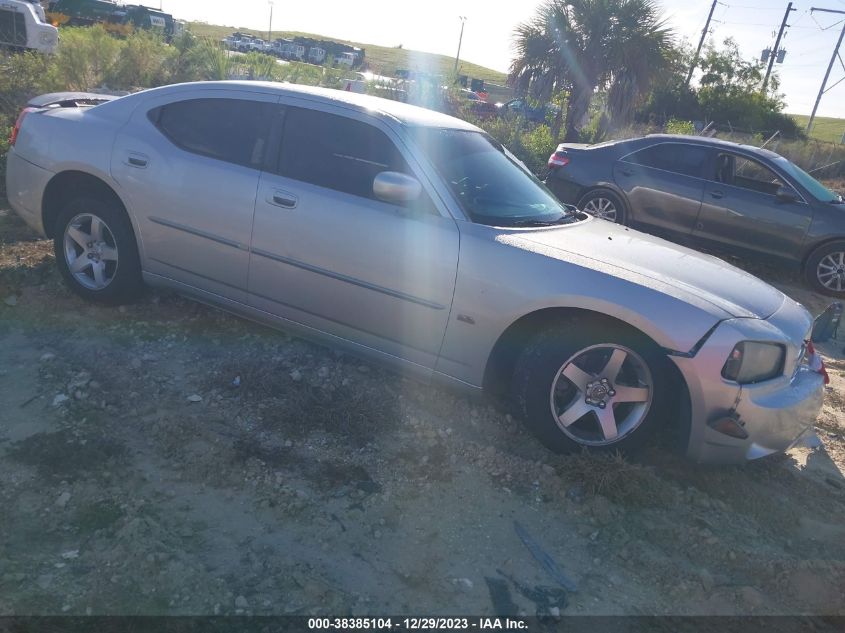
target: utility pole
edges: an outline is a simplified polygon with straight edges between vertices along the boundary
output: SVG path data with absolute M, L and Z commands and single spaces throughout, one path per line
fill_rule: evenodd
M 792 2 L 789 2 L 779 31 L 776 40 L 774 48 L 768 60 L 768 65 L 763 84 L 763 91 L 765 94 L 773 65 L 776 57 L 778 53 L 780 44 L 784 31 L 787 26 L 787 21 L 791 12 L 797 10 L 792 7 Z
M 715 8 L 718 3 L 718 0 L 713 0 L 699 43 L 688 74 L 686 80 L 685 86 L 689 86 L 695 67 L 696 67 L 700 52 L 703 46 Z
M 268 40 L 267 38 L 268 43 L 272 41 L 272 31 L 273 11 L 273 7 L 274 3 L 273 0 L 269 0 L 270 10 L 269 24 L 268 33 Z
M 845 35 L 845 25 L 844 23 L 838 40 L 832 55 L 826 72 L 817 97 L 807 125 L 807 133 L 811 131 L 815 116 L 821 99 L 826 90 L 826 85 L 835 60 L 837 58 L 840 46 Z M 811 13 L 816 11 L 841 14 L 845 14 L 845 11 L 820 8 L 811 8 Z
M 458 16 L 461 21 L 461 28 L 459 40 L 458 49 L 456 57 L 454 71 L 455 75 L 457 75 L 461 48 L 462 42 L 462 38 L 464 30 L 464 26 L 467 19 L 465 16 Z

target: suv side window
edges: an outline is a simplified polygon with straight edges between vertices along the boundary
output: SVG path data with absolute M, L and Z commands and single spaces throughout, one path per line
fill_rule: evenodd
M 775 196 L 780 187 L 784 186 L 783 179 L 768 167 L 757 161 L 741 155 L 728 152 L 722 152 L 717 155 L 715 181 L 720 182 L 756 192 Z
M 640 150 L 624 158 L 624 161 L 689 176 L 701 178 L 703 175 L 704 167 L 709 157 L 709 152 L 707 148 L 690 144 L 672 143 L 660 143 Z
M 150 119 L 166 137 L 179 147 L 189 152 L 228 162 L 258 169 L 263 168 L 271 118 L 276 104 L 257 101 L 223 98 L 203 98 L 174 102 L 151 110 L 148 115 Z
M 395 171 L 413 175 L 408 165 L 392 141 L 380 130 L 369 124 L 345 117 L 308 109 L 289 107 L 286 113 L 278 171 L 283 176 L 348 194 L 376 200 L 373 193 L 373 179 L 382 171 Z

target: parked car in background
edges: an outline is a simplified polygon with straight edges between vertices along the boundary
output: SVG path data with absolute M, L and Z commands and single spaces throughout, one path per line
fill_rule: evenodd
M 549 117 L 554 117 L 559 111 L 559 107 L 553 104 L 549 104 L 537 106 L 533 106 L 524 98 L 517 98 L 506 102 L 496 104 L 499 116 L 521 116 L 535 123 L 542 123 L 547 121 Z
M 88 301 L 111 304 L 136 299 L 144 282 L 173 289 L 242 315 L 372 357 L 408 373 L 475 392 L 510 395 L 532 431 L 552 451 L 636 449 L 677 427 L 687 455 L 702 462 L 742 462 L 788 448 L 811 429 L 821 406 L 824 380 L 805 345 L 813 320 L 804 308 L 764 282 L 719 260 L 589 216 L 561 203 L 509 152 L 480 129 L 455 118 L 394 101 L 331 89 L 259 82 L 207 82 L 148 90 L 90 107 L 67 106 L 25 111 L 14 127 L 7 163 L 7 188 L 10 205 L 32 228 L 53 240 L 58 268 L 69 287 Z
M 844 200 L 787 159 L 771 151 L 710 138 L 668 135 L 658 135 L 595 145 L 561 144 L 550 158 L 546 183 L 560 200 L 608 220 L 660 234 L 678 241 L 690 241 L 767 259 L 802 269 L 807 283 L 817 291 L 845 299 L 845 207 Z
M 35 4 L 26 0 L 0 0 L 0 48 L 16 50 L 32 50 L 47 54 L 55 53 L 58 43 L 58 28 L 46 23 L 44 10 L 39 4 Z
M 461 89 L 459 93 L 462 98 L 466 100 L 469 111 L 474 115 L 480 119 L 490 119 L 495 117 L 498 111 L 495 105 L 484 100 L 476 93 L 468 89 Z

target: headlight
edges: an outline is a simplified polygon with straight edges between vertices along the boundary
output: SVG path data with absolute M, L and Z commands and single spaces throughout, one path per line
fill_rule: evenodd
M 782 345 L 771 343 L 749 342 L 740 342 L 734 348 L 724 366 L 722 372 L 723 377 L 741 384 L 756 383 L 776 377 L 782 373 L 785 355 L 785 350 Z

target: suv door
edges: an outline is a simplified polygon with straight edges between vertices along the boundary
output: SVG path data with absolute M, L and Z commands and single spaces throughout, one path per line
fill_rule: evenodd
M 738 152 L 719 151 L 712 164 L 700 216 L 694 235 L 696 237 L 793 260 L 801 255 L 804 239 L 812 219 L 812 209 L 789 183 L 787 179 L 760 161 Z M 775 195 L 782 185 L 790 189 L 797 200 L 791 202 L 781 200 Z
M 326 111 L 290 106 L 284 109 L 279 159 L 273 173 L 262 174 L 256 207 L 249 279 L 250 304 L 260 309 L 431 369 L 435 365 L 448 320 L 457 271 L 459 238 L 456 222 L 433 204 L 425 179 L 393 131 L 381 121 L 340 108 Z M 399 171 L 416 177 L 424 186 L 420 202 L 406 207 L 382 202 L 373 195 L 373 178 L 382 171 Z
M 629 205 L 629 216 L 635 225 L 642 225 L 681 235 L 688 235 L 692 232 L 699 212 L 704 189 L 705 166 L 711 154 L 709 148 L 699 145 L 675 142 L 661 142 L 641 149 L 624 156 L 614 164 L 613 175 L 615 182 L 625 194 Z
M 175 97 L 158 97 L 139 107 L 117 137 L 112 158 L 112 173 L 121 186 L 134 213 L 142 248 L 144 271 L 245 303 L 253 215 L 260 171 L 264 165 L 271 122 L 278 96 L 228 90 L 200 90 Z

